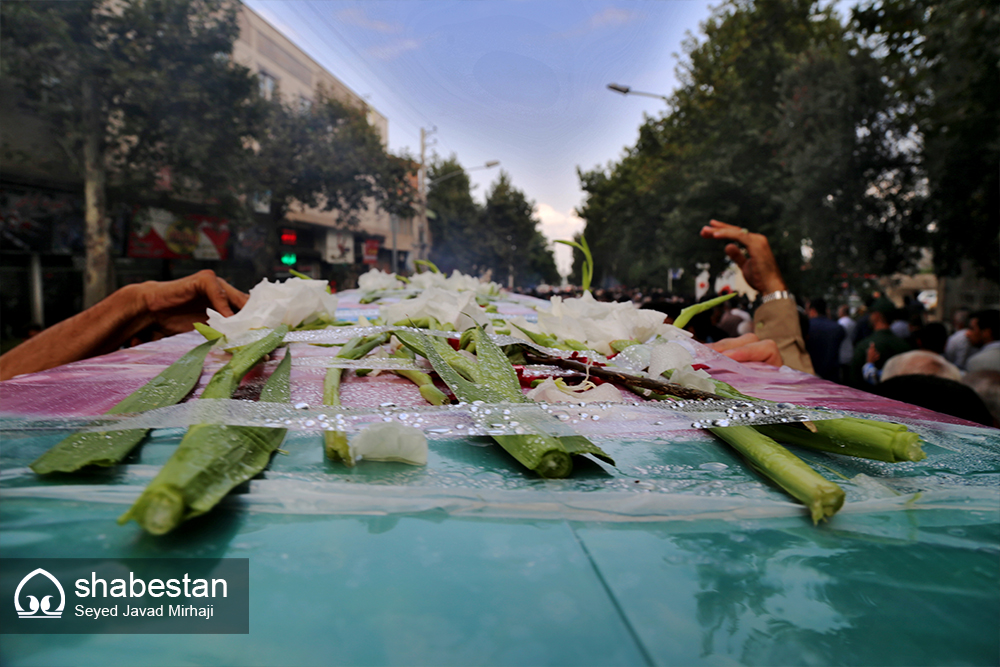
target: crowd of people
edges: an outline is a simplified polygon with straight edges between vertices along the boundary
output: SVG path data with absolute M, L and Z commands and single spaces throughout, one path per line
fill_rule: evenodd
M 988 425 L 1000 425 L 1000 310 L 956 311 L 950 331 L 944 323 L 932 320 L 918 301 L 899 306 L 876 291 L 860 308 L 842 304 L 834 307 L 821 297 L 798 300 L 787 292 L 765 237 L 715 220 L 701 231 L 704 237 L 730 241 L 725 252 L 741 267 L 748 284 L 762 295 L 753 303 L 739 296 L 693 318 L 686 327 L 699 340 L 740 361 L 758 361 L 788 366 L 838 383 L 926 407 Z M 668 324 L 692 301 L 657 288 L 645 290 L 618 287 L 592 290 L 596 300 L 634 302 L 638 307 L 662 311 Z M 570 287 L 530 294 L 537 296 L 579 296 L 579 288 Z M 763 352 L 765 342 L 774 340 L 780 356 Z M 758 349 L 750 354 L 747 344 Z
M 824 298 L 807 299 L 801 304 L 788 291 L 765 236 L 714 219 L 700 231 L 701 236 L 726 242 L 725 253 L 739 266 L 747 284 L 759 294 L 753 305 L 740 296 L 693 317 L 686 326 L 697 340 L 738 361 L 783 365 L 836 382 L 1000 428 L 1000 310 L 957 311 L 951 332 L 941 322 L 929 321 L 921 308 L 901 308 L 878 293 L 853 314 L 847 305 L 840 305 L 834 314 Z M 205 309 L 210 306 L 227 316 L 238 310 L 248 298 L 209 270 L 175 281 L 126 286 L 93 307 L 34 336 L 0 357 L 0 380 L 79 360 L 152 338 L 193 329 L 194 322 L 206 320 Z M 638 307 L 660 310 L 671 324 L 686 304 L 683 299 L 655 289 L 645 293 L 619 289 L 593 291 L 596 300 L 633 301 Z M 536 295 L 579 296 L 578 289 L 567 288 Z

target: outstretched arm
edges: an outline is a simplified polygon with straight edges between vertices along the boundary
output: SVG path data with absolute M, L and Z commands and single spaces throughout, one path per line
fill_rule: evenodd
M 750 232 L 746 229 L 712 219 L 709 224 L 703 227 L 700 232 L 701 237 L 733 241 L 725 246 L 724 250 L 731 260 L 739 266 L 748 284 L 763 295 L 787 289 L 766 236 Z M 740 246 L 744 247 L 745 251 Z
M 125 286 L 90 308 L 45 330 L 0 357 L 0 380 L 6 380 L 18 375 L 35 372 L 113 351 L 141 334 L 156 338 L 192 330 L 194 323 L 207 321 L 206 309 L 210 307 L 228 317 L 245 304 L 248 297 L 209 270 L 203 271 L 177 280 L 162 282 L 151 281 Z
M 746 229 L 712 219 L 700 232 L 701 237 L 732 241 L 725 246 L 725 252 L 740 268 L 748 284 L 763 295 L 785 292 L 787 288 L 776 262 L 766 236 L 750 232 Z M 776 344 L 779 353 L 778 358 L 793 369 L 815 374 L 802 334 L 794 301 L 785 294 L 780 297 L 758 307 L 754 313 L 755 331 L 761 341 L 770 340 Z M 752 360 L 773 363 L 777 360 L 762 346 L 757 345 L 741 352 L 733 351 L 726 355 L 741 360 Z M 755 356 L 768 357 L 760 360 Z

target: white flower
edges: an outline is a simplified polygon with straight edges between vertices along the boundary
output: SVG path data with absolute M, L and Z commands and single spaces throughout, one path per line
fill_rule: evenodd
M 672 382 L 690 388 L 706 392 L 714 393 L 716 389 L 715 385 L 711 377 L 704 369 L 694 370 L 689 366 L 677 369 L 672 374 L 670 380 Z
M 645 341 L 658 333 L 669 335 L 668 326 L 663 324 L 664 314 L 650 310 L 639 310 L 631 303 L 597 302 L 589 291 L 579 298 L 564 300 L 556 295 L 550 299 L 550 310 L 538 312 L 538 326 L 540 330 L 563 339 L 573 339 L 604 355 L 612 354 L 610 343 L 615 340 L 630 339 Z
M 376 423 L 365 428 L 350 442 L 350 455 L 357 459 L 380 461 L 397 461 L 417 465 L 427 465 L 428 446 L 426 437 L 422 431 L 416 428 L 391 422 L 389 423 Z
M 444 289 L 446 285 L 447 278 L 444 274 L 431 272 L 423 272 L 425 273 L 416 274 L 410 277 L 410 287 L 421 289 L 426 289 L 434 287 Z
M 695 361 L 692 354 L 678 343 L 670 342 L 656 344 L 651 347 L 649 373 L 652 377 L 657 378 L 666 370 L 688 367 Z
M 484 295 L 492 295 L 499 294 L 500 288 L 496 283 L 483 281 L 455 270 L 449 278 L 440 273 L 427 272 L 415 275 L 410 278 L 410 285 L 416 288 L 425 289 L 433 287 L 457 292 L 470 291 Z
M 484 309 L 477 305 L 472 292 L 455 292 L 432 287 L 422 291 L 416 298 L 403 300 L 397 303 L 382 305 L 380 309 L 380 316 L 385 323 L 390 325 L 409 319 L 416 320 L 425 317 L 432 317 L 442 324 L 451 324 L 457 331 L 462 331 L 477 324 L 484 326 L 490 322 Z
M 548 403 L 568 402 L 569 403 L 608 402 L 620 403 L 624 402 L 618 388 L 608 383 L 597 385 L 590 381 L 586 381 L 576 386 L 567 386 L 562 379 L 547 378 L 527 394 L 528 398 L 534 401 Z
M 296 277 L 285 281 L 272 283 L 264 279 L 250 291 L 248 301 L 240 311 L 231 317 L 224 317 L 213 309 L 208 309 L 208 325 L 231 339 L 252 329 L 271 328 L 284 324 L 293 327 L 305 322 L 309 322 L 322 315 L 335 318 L 338 299 L 327 292 L 327 285 L 325 281 L 300 279 Z
M 398 289 L 403 287 L 403 283 L 398 279 L 394 273 L 386 273 L 374 268 L 373 268 L 358 278 L 359 288 L 366 292 L 381 290 L 385 290 Z

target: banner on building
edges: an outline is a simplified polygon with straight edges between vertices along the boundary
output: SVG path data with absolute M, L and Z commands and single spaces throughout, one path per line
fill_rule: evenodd
M 373 265 L 378 263 L 378 253 L 380 246 L 380 241 L 377 239 L 369 239 L 364 242 L 364 251 L 363 260 L 365 264 Z
M 220 260 L 227 259 L 227 244 L 230 233 L 228 221 L 216 217 L 193 214 L 179 215 L 163 209 L 149 208 L 138 210 L 134 216 L 128 246 L 128 257 L 145 258 Z
M 354 259 L 354 238 L 353 234 L 332 230 L 327 230 L 326 239 L 326 248 L 324 260 L 329 263 L 353 263 Z

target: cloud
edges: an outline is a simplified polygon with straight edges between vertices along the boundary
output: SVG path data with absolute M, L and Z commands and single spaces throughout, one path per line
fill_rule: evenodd
M 610 7 L 594 15 L 588 20 L 587 25 L 592 29 L 597 29 L 608 26 L 614 26 L 626 24 L 631 21 L 636 17 L 636 13 L 623 9 L 614 7 Z
M 401 40 L 371 47 L 366 51 L 372 56 L 384 61 L 390 61 L 407 52 L 420 48 L 421 42 L 415 39 L 406 38 Z
M 608 7 L 566 31 L 554 36 L 565 39 L 573 39 L 581 37 L 591 32 L 605 28 L 620 26 L 631 22 L 641 17 L 639 13 L 616 7 Z
M 370 18 L 364 11 L 358 8 L 348 8 L 337 13 L 338 19 L 345 23 L 382 33 L 388 34 L 401 33 L 403 28 L 399 23 L 390 23 Z
M 534 213 L 540 221 L 539 229 L 550 242 L 557 240 L 572 240 L 574 235 L 582 231 L 585 225 L 584 221 L 576 215 L 572 209 L 566 212 L 561 212 L 544 203 L 540 203 L 535 206 Z M 555 255 L 557 268 L 561 275 L 565 276 L 569 274 L 572 268 L 572 248 L 561 244 L 554 244 Z
M 336 14 L 337 18 L 343 23 L 387 35 L 396 35 L 404 32 L 404 27 L 401 23 L 388 22 L 371 18 L 362 8 L 346 8 Z M 403 37 L 394 41 L 390 41 L 366 48 L 366 52 L 373 57 L 383 61 L 390 61 L 409 51 L 415 50 L 421 47 L 422 43 L 417 39 Z

